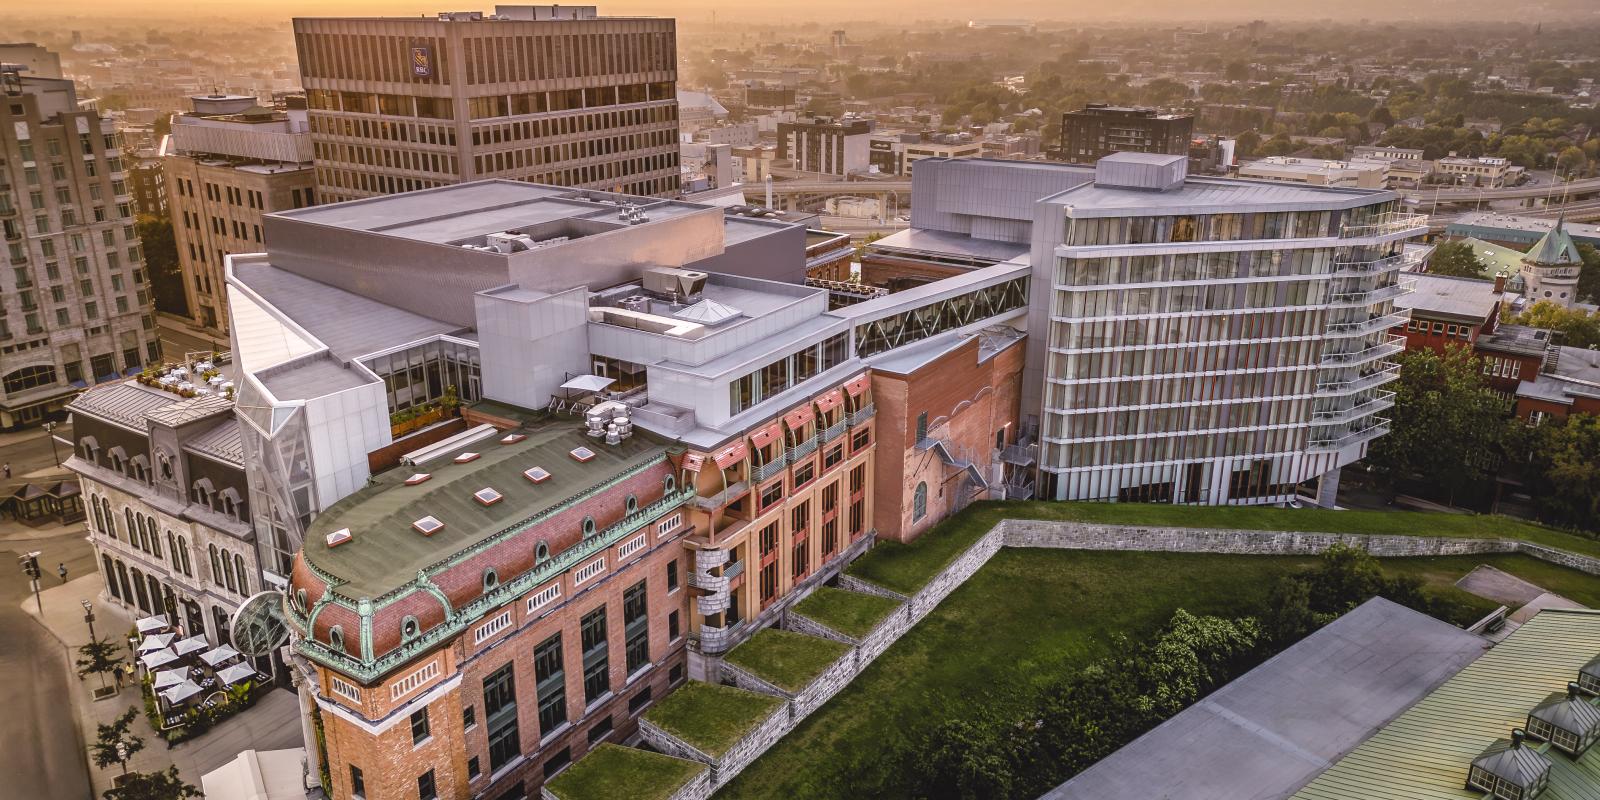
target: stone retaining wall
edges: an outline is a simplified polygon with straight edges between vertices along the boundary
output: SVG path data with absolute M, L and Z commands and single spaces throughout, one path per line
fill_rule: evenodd
M 843 689 L 858 672 L 862 665 L 856 648 L 851 648 L 800 691 L 794 695 L 790 703 L 792 724 L 797 724 Z
M 783 698 L 787 701 L 792 695 L 775 685 L 767 681 L 754 673 L 724 661 L 721 664 L 721 683 L 734 686 L 747 691 Z
M 784 616 L 780 624 L 783 629 L 815 637 L 839 642 L 850 645 L 857 644 L 854 639 L 790 609 Z
M 793 726 L 789 704 L 785 703 L 778 707 L 755 727 L 719 757 L 712 757 L 667 731 L 641 717 L 639 721 L 639 734 L 651 747 L 667 755 L 708 764 L 710 768 L 705 780 L 707 791 L 700 797 L 705 797 L 730 780 L 791 730 Z
M 705 800 L 710 797 L 713 791 L 709 768 L 699 772 L 682 787 L 667 798 L 667 800 Z M 541 800 L 562 800 L 547 788 L 541 788 Z

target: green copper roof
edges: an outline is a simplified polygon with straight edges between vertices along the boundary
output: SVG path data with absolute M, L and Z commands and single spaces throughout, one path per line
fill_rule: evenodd
M 1542 266 L 1581 264 L 1582 258 L 1574 241 L 1564 227 L 1564 219 L 1559 217 L 1552 229 L 1529 250 L 1526 257 L 1529 263 Z
M 1520 273 L 1526 255 L 1522 252 L 1512 248 L 1502 246 L 1476 238 L 1469 237 L 1459 241 L 1471 247 L 1473 253 L 1483 267 L 1479 275 L 1485 279 L 1492 279 L 1502 272 L 1509 278 Z
M 419 570 L 440 562 L 516 524 L 573 499 L 592 488 L 663 458 L 668 446 L 642 431 L 613 446 L 585 436 L 580 421 L 568 418 L 514 431 L 527 437 L 513 444 L 502 444 L 497 436 L 462 449 L 479 453 L 477 460 L 455 464 L 453 454 L 414 468 L 402 466 L 374 478 L 368 486 L 336 503 L 312 522 L 303 547 L 304 557 L 317 570 L 344 582 L 334 589 L 349 601 L 368 596 L 375 599 L 415 578 Z M 414 522 L 431 515 L 444 525 L 430 537 L 413 528 Z M 354 539 L 334 547 L 327 545 L 326 534 L 347 527 Z M 487 507 L 476 500 L 473 494 L 487 487 L 503 497 Z M 540 466 L 551 476 L 535 485 L 523 471 Z M 596 455 L 586 462 L 579 462 L 568 453 L 579 447 L 587 447 Z M 415 473 L 428 473 L 430 479 L 410 487 L 404 482 Z
M 1546 609 L 1333 765 L 1294 795 L 1291 800 L 1480 800 L 1485 793 L 1466 789 L 1467 768 L 1485 751 L 1516 728 L 1526 727 L 1529 712 L 1576 678 L 1581 667 L 1600 651 L 1600 611 Z M 1600 747 L 1592 747 L 1578 760 L 1532 739 L 1525 746 L 1538 749 L 1550 763 L 1549 787 L 1537 800 L 1600 800 Z

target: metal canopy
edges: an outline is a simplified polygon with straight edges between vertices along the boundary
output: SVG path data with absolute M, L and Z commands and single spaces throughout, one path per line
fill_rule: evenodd
M 582 375 L 571 379 L 562 384 L 560 388 L 577 391 L 590 392 L 597 392 L 602 390 L 614 383 L 615 379 L 589 374 L 591 375 Z

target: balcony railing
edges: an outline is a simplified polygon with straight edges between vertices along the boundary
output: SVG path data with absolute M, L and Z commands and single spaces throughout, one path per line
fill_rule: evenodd
M 1326 334 L 1332 336 L 1347 336 L 1360 335 L 1377 331 L 1391 329 L 1405 323 L 1410 318 L 1407 314 L 1398 312 L 1385 315 L 1370 315 L 1366 320 L 1342 323 L 1333 323 L 1327 326 Z
M 1324 352 L 1321 362 L 1324 366 L 1335 365 L 1355 365 L 1368 362 L 1401 352 L 1405 349 L 1405 337 L 1396 335 L 1386 336 L 1385 341 L 1362 350 L 1350 352 Z
M 723 569 L 723 577 L 730 581 L 744 573 L 744 562 L 741 560 L 728 565 Z
M 780 457 L 771 462 L 754 467 L 752 471 L 754 482 L 761 483 L 777 475 L 788 466 L 787 461 Z
M 824 443 L 833 441 L 843 435 L 847 426 L 847 421 L 841 416 L 840 420 L 822 431 L 822 440 Z
M 1375 260 L 1362 262 L 1334 262 L 1333 277 L 1355 277 L 1379 274 L 1399 270 L 1419 263 L 1422 257 L 1420 253 L 1411 253 L 1407 252 Z
M 871 419 L 875 414 L 875 404 L 869 402 L 868 404 L 853 412 L 848 415 L 848 425 L 852 427 L 859 425 Z
M 723 490 L 711 496 L 694 498 L 694 505 L 703 510 L 711 510 L 722 508 L 749 491 L 749 482 L 739 481 L 729 486 Z
M 1312 416 L 1313 421 L 1317 423 L 1334 424 L 1341 423 L 1367 416 L 1394 405 L 1395 393 L 1390 391 L 1378 391 L 1372 399 L 1347 409 L 1331 411 L 1322 411 L 1314 412 Z
M 1343 306 L 1362 305 L 1370 305 L 1384 300 L 1393 298 L 1410 292 L 1414 281 L 1399 281 L 1392 285 L 1364 291 L 1339 293 L 1331 295 L 1328 301 L 1329 305 Z
M 1376 418 L 1372 424 L 1359 430 L 1344 433 L 1338 436 L 1329 438 L 1313 438 L 1308 441 L 1307 448 L 1313 450 L 1336 450 L 1366 442 L 1388 433 L 1390 429 L 1390 420 L 1383 418 Z
M 818 447 L 818 442 L 817 438 L 813 436 L 803 441 L 788 449 L 787 454 L 787 461 L 792 464 L 804 459 L 816 451 Z
M 1340 238 L 1360 238 L 1389 235 L 1415 229 L 1425 229 L 1429 226 L 1427 215 L 1398 212 L 1388 212 L 1376 216 L 1372 222 L 1356 225 L 1344 225 L 1340 231 Z
M 1316 389 L 1316 396 L 1338 396 L 1352 393 L 1384 384 L 1399 378 L 1399 366 L 1395 364 L 1388 364 L 1382 368 L 1366 375 L 1346 380 L 1319 382 Z

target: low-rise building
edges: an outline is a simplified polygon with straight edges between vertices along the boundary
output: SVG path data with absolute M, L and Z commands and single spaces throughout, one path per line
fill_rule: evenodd
M 1152 108 L 1122 107 L 1090 102 L 1083 109 L 1062 113 L 1061 145 L 1063 158 L 1072 163 L 1091 164 L 1104 157 L 1119 152 L 1128 152 L 1187 155 L 1194 124 L 1193 114 L 1167 114 Z
M 1320 186 L 1360 188 L 1383 188 L 1388 182 L 1388 162 L 1337 161 L 1286 156 L 1271 156 L 1241 165 L 1237 173 L 1240 178 L 1289 182 Z
M 1487 188 L 1500 188 L 1506 185 L 1508 178 L 1516 169 L 1508 159 L 1497 157 L 1458 157 L 1453 154 L 1435 161 L 1435 170 L 1438 174 L 1476 186 Z
M 778 147 L 776 157 L 780 160 L 791 162 L 796 170 L 838 176 L 843 176 L 866 171 L 869 165 L 869 141 L 873 127 L 872 120 L 856 118 L 810 117 L 779 124 L 777 139 Z

